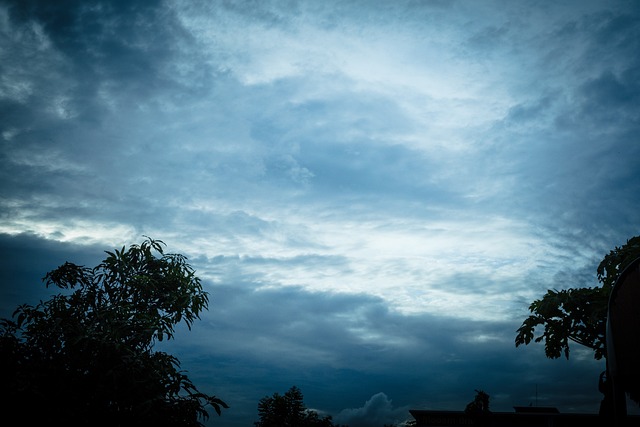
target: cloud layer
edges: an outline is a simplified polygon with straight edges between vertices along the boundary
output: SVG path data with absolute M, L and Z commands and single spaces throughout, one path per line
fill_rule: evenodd
M 356 424 L 375 413 L 389 422 L 408 407 L 462 409 L 478 387 L 487 391 L 500 409 L 530 402 L 537 383 L 541 399 L 564 410 L 598 410 L 597 375 L 603 366 L 575 348 L 571 361 L 546 361 L 540 348 L 513 348 L 513 337 L 531 302 L 547 289 L 596 285 L 595 269 L 602 256 L 638 233 L 640 86 L 640 11 L 634 1 L 544 1 L 531 5 L 500 0 L 480 2 L 265 1 L 4 1 L 0 1 L 0 220 L 2 260 L 2 313 L 10 313 L 14 304 L 47 296 L 38 286 L 41 276 L 66 260 L 90 264 L 101 260 L 102 251 L 141 241 L 143 234 L 166 241 L 170 250 L 186 254 L 212 293 L 212 311 L 174 347 L 196 375 L 233 406 L 219 421 L 230 426 L 252 423 L 259 398 L 299 385 L 309 406 Z

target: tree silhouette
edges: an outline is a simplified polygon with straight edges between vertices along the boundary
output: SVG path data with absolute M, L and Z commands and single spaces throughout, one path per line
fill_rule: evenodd
M 183 255 L 163 253 L 163 241 L 147 238 L 141 244 L 113 251 L 96 267 L 88 268 L 68 262 L 45 275 L 46 287 L 54 285 L 64 291 L 35 306 L 19 305 L 11 319 L 0 319 L 0 365 L 2 369 L 2 412 L 6 419 L 28 419 L 31 423 L 61 423 L 65 425 L 156 426 L 203 426 L 200 421 L 210 418 L 206 408 L 209 404 L 219 415 L 228 405 L 219 398 L 200 392 L 181 369 L 178 359 L 171 355 L 153 350 L 155 342 L 173 338 L 175 325 L 184 321 L 189 328 L 203 310 L 208 309 L 208 294 L 203 291 L 200 281 Z
M 476 395 L 474 398 L 474 400 L 468 403 L 465 408 L 465 412 L 469 414 L 484 414 L 490 412 L 489 407 L 490 396 L 482 390 L 476 390 Z
M 580 344 L 593 350 L 595 359 L 599 360 L 606 356 L 606 328 L 608 301 L 615 281 L 627 265 L 640 256 L 640 235 L 628 240 L 626 244 L 610 251 L 597 267 L 597 277 L 602 286 L 590 288 L 571 288 L 559 291 L 550 289 L 541 299 L 535 300 L 528 308 L 532 314 L 527 317 L 517 331 L 515 342 L 516 347 L 523 344 L 527 345 L 532 341 L 537 343 L 544 341 L 547 358 L 557 358 L 563 355 L 568 359 L 570 351 L 569 342 Z M 543 326 L 543 332 L 535 337 L 535 329 Z
M 331 416 L 320 417 L 316 411 L 307 409 L 303 401 L 303 395 L 300 389 L 296 386 L 292 386 L 283 396 L 275 392 L 271 397 L 266 396 L 259 401 L 258 406 L 258 412 L 260 420 L 253 423 L 257 427 L 333 427 L 332 418 Z
M 570 341 L 584 346 L 593 350 L 595 359 L 599 360 L 607 357 L 607 341 L 606 337 L 609 302 L 615 283 L 627 266 L 640 257 L 640 235 L 627 240 L 625 245 L 613 249 L 603 259 L 597 267 L 597 277 L 602 286 L 590 288 L 570 288 L 562 291 L 548 290 L 542 299 L 535 300 L 529 307 L 531 313 L 517 331 L 515 342 L 516 347 L 523 344 L 528 345 L 531 341 L 538 342 L 544 341 L 547 358 L 558 358 L 563 354 L 568 360 L 570 352 L 569 345 Z M 600 375 L 598 388 L 604 395 L 600 409 L 601 415 L 609 414 L 612 410 L 612 386 L 608 370 Z M 632 392 L 629 397 L 640 405 L 640 393 Z M 536 337 L 535 328 L 542 326 L 544 331 Z M 628 361 L 634 365 L 638 360 Z M 638 383 L 632 386 L 637 391 Z

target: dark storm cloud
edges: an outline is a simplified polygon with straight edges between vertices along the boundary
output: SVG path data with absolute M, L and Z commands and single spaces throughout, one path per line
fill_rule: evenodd
M 35 305 L 41 300 L 46 300 L 51 295 L 59 291 L 55 289 L 47 289 L 42 281 L 45 274 L 53 270 L 67 261 L 81 265 L 92 266 L 97 264 L 102 258 L 104 248 L 89 245 L 81 246 L 41 239 L 30 234 L 12 235 L 0 234 L 0 286 L 0 317 L 10 318 L 15 308 L 20 304 L 25 303 Z
M 16 215 L 46 220 L 47 214 L 41 213 L 43 204 L 55 209 L 58 216 L 69 217 L 95 216 L 82 207 L 91 199 L 90 205 L 107 207 L 95 218 L 113 213 L 114 203 L 125 202 L 130 213 L 147 211 L 150 202 L 140 203 L 140 196 L 146 193 L 144 174 L 154 162 L 153 151 L 149 145 L 145 151 L 146 162 L 134 155 L 139 151 L 118 135 L 117 128 L 129 128 L 129 137 L 143 139 L 147 136 L 121 118 L 114 120 L 114 114 L 129 113 L 140 120 L 139 112 L 152 104 L 157 109 L 160 94 L 173 93 L 168 102 L 179 102 L 197 84 L 194 78 L 188 87 L 179 82 L 181 78 L 193 77 L 187 67 L 178 69 L 175 64 L 190 53 L 189 38 L 169 9 L 160 2 L 48 2 L 27 1 L 6 3 L 9 24 L 5 45 L 9 50 L 1 67 L 5 95 L 2 99 L 3 118 L 0 128 L 7 149 L 2 151 L 4 196 L 14 198 L 29 194 L 20 204 L 5 207 Z M 120 167 L 134 172 L 131 180 L 114 171 Z M 115 189 L 130 184 L 136 189 L 126 193 Z M 100 162 L 86 161 L 90 158 L 100 158 Z M 156 170 L 166 166 L 155 162 Z M 5 185 L 14 179 L 17 185 Z M 127 156 L 120 149 L 131 150 Z
M 640 61 L 633 68 L 622 71 L 618 77 L 610 70 L 604 71 L 601 75 L 586 82 L 581 86 L 579 91 L 582 107 L 579 112 L 583 121 L 594 121 L 595 126 L 611 125 L 613 123 L 620 124 L 625 128 L 633 126 L 637 129 L 640 118 L 637 113 L 640 102 L 640 84 L 637 83 L 640 76 Z
M 95 98 L 100 84 L 111 82 L 126 92 L 145 98 L 160 86 L 173 83 L 162 75 L 176 48 L 176 38 L 186 35 L 169 9 L 163 6 L 164 2 L 158 1 L 133 2 L 123 1 L 110 2 L 100 1 L 67 1 L 53 2 L 28 0 L 9 3 L 9 15 L 15 25 L 26 27 L 35 23 L 41 25 L 45 36 L 49 38 L 53 48 L 59 51 L 68 61 L 70 75 L 65 76 L 78 84 L 72 98 L 80 103 L 84 111 Z
M 628 10 L 578 15 L 555 34 L 555 43 L 540 44 L 538 48 L 549 52 L 545 68 L 541 68 L 540 90 L 528 102 L 512 107 L 502 123 L 507 127 L 498 132 L 515 143 L 502 146 L 510 152 L 504 157 L 512 159 L 501 168 L 508 174 L 521 175 L 524 183 L 521 194 L 516 194 L 513 200 L 517 202 L 527 193 L 528 206 L 554 217 L 548 224 L 557 223 L 557 228 L 550 235 L 565 235 L 575 242 L 575 246 L 589 246 L 603 239 L 610 241 L 621 238 L 609 235 L 611 231 L 602 225 L 611 222 L 612 211 L 606 207 L 619 205 L 616 215 L 632 223 L 636 215 L 619 202 L 627 197 L 640 183 L 637 172 L 638 145 L 636 141 L 639 128 L 637 75 L 640 64 L 637 55 L 630 53 L 638 50 L 638 33 L 637 16 L 628 14 Z M 588 230 L 583 236 L 576 235 L 566 224 L 579 218 Z M 558 85 L 550 73 L 568 73 L 574 77 Z M 633 225 L 623 233 L 635 233 Z M 606 248 L 598 247 L 595 252 L 600 253 Z
M 392 312 L 382 300 L 363 295 L 308 292 L 298 288 L 259 289 L 257 284 L 237 283 L 226 286 L 215 285 L 210 288 L 212 303 L 201 324 L 180 338 L 180 353 L 188 362 L 189 369 L 221 395 L 235 396 L 235 414 L 229 414 L 230 421 L 241 413 L 255 413 L 257 399 L 275 392 L 283 393 L 292 385 L 300 386 L 310 407 L 356 422 L 373 414 L 371 410 L 384 399 L 381 392 L 395 403 L 391 411 L 386 403 L 376 410 L 388 412 L 388 417 L 407 416 L 407 408 L 419 407 L 460 410 L 472 399 L 476 388 L 487 390 L 492 395 L 495 410 L 511 410 L 512 405 L 531 404 L 537 384 L 542 398 L 567 410 L 573 401 L 567 394 L 581 396 L 584 407 L 571 406 L 571 410 L 594 410 L 598 403 L 597 376 L 603 366 L 587 358 L 570 364 L 563 360 L 549 361 L 535 348 L 514 348 L 516 322 L 475 322 L 461 319 L 423 315 L 404 315 Z M 567 392 L 567 383 L 573 384 Z M 252 390 L 248 395 L 242 390 Z

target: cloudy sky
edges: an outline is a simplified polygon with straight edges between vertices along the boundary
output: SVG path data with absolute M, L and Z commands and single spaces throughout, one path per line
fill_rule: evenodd
M 480 388 L 491 395 L 492 410 L 512 411 L 514 405 L 556 406 L 563 412 L 597 412 L 601 397 L 596 382 L 605 365 L 585 349 L 573 347 L 570 359 L 546 360 L 541 344 L 516 348 L 513 340 L 530 302 L 550 288 L 596 286 L 595 267 L 607 252 L 640 232 L 640 3 L 630 0 L 520 1 L 374 0 L 168 1 L 0 1 L 0 316 L 9 317 L 15 305 L 49 295 L 39 279 L 66 260 L 91 267 L 104 258 L 104 251 L 143 241 L 143 234 L 165 241 L 168 251 L 186 254 L 211 296 L 210 308 L 190 333 L 185 329 L 169 347 L 202 391 L 219 396 L 231 406 L 210 425 L 241 427 L 256 422 L 258 399 L 299 386 L 309 407 L 352 427 L 374 426 L 410 418 L 409 409 L 462 410 Z

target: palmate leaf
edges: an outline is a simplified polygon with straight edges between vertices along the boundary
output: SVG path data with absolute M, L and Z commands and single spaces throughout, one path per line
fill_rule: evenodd
M 564 355 L 568 360 L 570 352 L 570 341 L 594 350 L 594 359 L 599 360 L 606 356 L 606 341 L 605 336 L 608 299 L 613 285 L 619 274 L 626 266 L 640 255 L 640 235 L 630 239 L 621 247 L 617 247 L 605 256 L 597 268 L 597 278 L 602 285 L 598 287 L 570 288 L 562 290 L 548 290 L 543 297 L 532 302 L 529 307 L 530 314 L 516 331 L 515 347 L 533 342 L 544 342 L 546 356 L 550 358 L 558 358 Z

